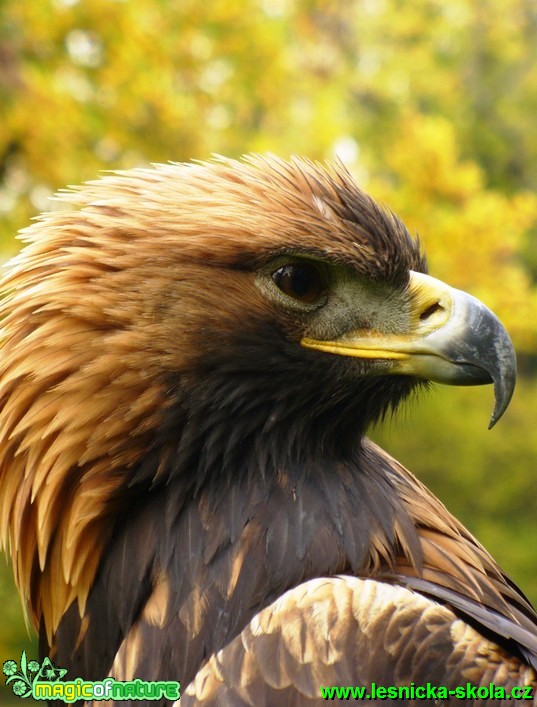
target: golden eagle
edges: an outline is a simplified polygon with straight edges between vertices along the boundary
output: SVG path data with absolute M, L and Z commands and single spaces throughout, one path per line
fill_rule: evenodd
M 515 357 L 509 337 L 496 317 L 479 301 L 427 275 L 424 256 L 399 219 L 360 190 L 342 166 L 250 155 L 239 162 L 220 158 L 206 163 L 172 164 L 111 174 L 68 193 L 66 198 L 79 208 L 49 213 L 23 232 L 27 244 L 1 282 L 2 350 L 0 364 L 0 529 L 12 556 L 16 581 L 40 636 L 41 651 L 75 677 L 182 681 L 182 705 L 310 705 L 323 703 L 321 685 L 471 686 L 536 686 L 537 616 L 527 600 L 477 541 L 413 475 L 365 437 L 367 428 L 428 381 L 467 385 L 494 382 L 496 401 L 492 424 L 507 407 L 515 382 Z

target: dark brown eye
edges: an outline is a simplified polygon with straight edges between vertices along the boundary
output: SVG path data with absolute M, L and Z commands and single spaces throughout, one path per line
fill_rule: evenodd
M 325 286 L 322 275 L 319 270 L 315 265 L 308 263 L 298 263 L 283 266 L 279 268 L 272 274 L 272 278 L 277 287 L 285 294 L 301 302 L 309 304 L 316 302 L 325 290 Z

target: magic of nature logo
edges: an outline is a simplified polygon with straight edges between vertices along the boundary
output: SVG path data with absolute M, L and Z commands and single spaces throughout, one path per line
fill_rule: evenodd
M 180 699 L 180 683 L 176 681 L 143 681 L 139 679 L 124 682 L 108 677 L 101 681 L 88 681 L 79 677 L 72 680 L 63 680 L 67 673 L 67 669 L 58 667 L 47 657 L 40 663 L 35 660 L 28 660 L 25 651 L 23 651 L 19 666 L 15 660 L 6 660 L 3 664 L 3 673 L 6 677 L 5 684 L 11 686 L 14 694 L 21 698 L 31 697 L 36 700 L 59 700 L 70 703 L 80 700 L 176 700 Z

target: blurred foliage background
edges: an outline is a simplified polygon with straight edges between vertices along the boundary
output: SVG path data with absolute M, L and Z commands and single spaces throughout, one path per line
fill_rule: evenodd
M 58 188 L 95 177 L 100 171 L 144 165 L 155 161 L 204 159 L 214 152 L 234 156 L 250 151 L 271 151 L 285 157 L 298 152 L 315 159 L 340 157 L 365 189 L 394 209 L 423 240 L 432 274 L 474 294 L 496 311 L 511 333 L 519 356 L 519 384 L 509 411 L 492 433 L 486 429 L 493 402 L 492 389 L 436 389 L 372 435 L 424 480 L 489 549 L 518 584 L 537 602 L 537 502 L 533 478 L 537 456 L 536 415 L 537 371 L 537 134 L 537 5 L 534 0 L 292 0 L 46 0 L 0 0 L 0 255 L 4 261 L 19 248 L 14 236 L 37 212 L 62 206 L 49 198 Z M 24 646 L 34 658 L 38 650 L 26 631 L 7 565 L 0 568 L 0 659 L 18 658 Z

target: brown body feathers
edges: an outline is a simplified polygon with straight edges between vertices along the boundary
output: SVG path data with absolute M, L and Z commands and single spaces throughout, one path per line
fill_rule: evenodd
M 518 686 L 536 684 L 537 619 L 531 607 L 486 551 L 410 473 L 364 437 L 366 428 L 419 386 L 422 379 L 495 383 L 496 396 L 508 400 L 510 353 L 484 354 L 484 361 L 462 357 L 470 327 L 452 325 L 458 294 L 425 274 L 425 261 L 402 223 L 359 190 L 343 168 L 254 156 L 243 160 L 166 166 L 111 175 L 65 194 L 77 209 L 45 215 L 22 234 L 28 243 L 11 265 L 1 284 L 2 354 L 0 360 L 0 532 L 12 556 L 17 584 L 41 637 L 42 650 L 74 677 L 182 681 L 182 705 L 308 705 L 322 702 L 319 686 L 426 683 Z M 483 306 L 465 299 L 469 323 L 486 318 L 497 350 L 508 348 L 506 334 Z M 433 348 L 425 357 L 420 341 Z

